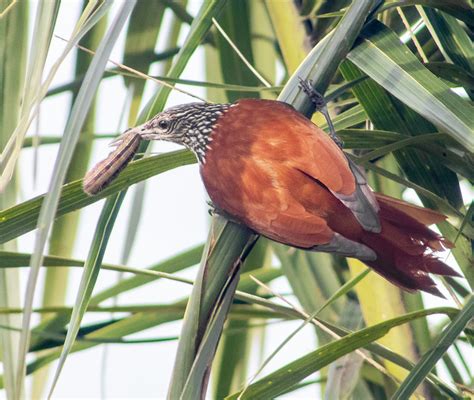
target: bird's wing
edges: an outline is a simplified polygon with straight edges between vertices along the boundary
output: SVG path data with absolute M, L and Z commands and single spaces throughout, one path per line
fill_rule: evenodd
M 258 105 L 254 100 L 239 101 L 239 105 L 250 109 L 258 106 L 259 112 L 252 122 L 255 133 L 255 141 L 254 146 L 258 154 L 270 154 L 274 162 L 282 162 L 310 176 L 321 183 L 350 210 L 364 229 L 373 232 L 380 232 L 381 227 L 378 215 L 379 208 L 376 199 L 365 178 L 363 173 L 343 152 L 323 130 L 318 127 L 288 104 L 279 102 L 259 100 Z
M 294 127 L 294 137 L 303 142 L 306 152 L 300 156 L 292 159 L 294 166 L 323 184 L 345 205 L 349 208 L 364 229 L 373 232 L 380 232 L 381 227 L 378 215 L 379 207 L 374 194 L 368 185 L 363 172 L 349 159 L 324 131 L 302 116 Z
M 381 226 L 379 216 L 379 206 L 374 193 L 368 184 L 363 171 L 351 159 L 347 158 L 348 163 L 351 170 L 354 175 L 356 182 L 356 187 L 354 192 L 349 196 L 337 193 L 333 194 L 350 209 L 364 229 L 371 232 L 378 233 L 381 231 Z
M 268 163 L 252 156 L 240 157 L 233 153 L 231 148 L 224 147 L 219 150 L 219 157 L 214 158 L 210 154 L 205 165 L 201 167 L 201 172 L 208 194 L 217 208 L 223 211 L 261 234 L 279 242 L 302 248 L 311 248 L 316 245 L 329 243 L 334 234 L 333 230 L 329 228 L 325 219 L 308 211 L 299 201 L 294 198 L 289 188 L 289 181 L 301 187 L 305 180 L 304 175 L 285 166 Z

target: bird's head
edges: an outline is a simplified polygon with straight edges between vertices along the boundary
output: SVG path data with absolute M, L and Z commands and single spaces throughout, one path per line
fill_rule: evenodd
M 204 159 L 205 153 L 209 143 L 212 139 L 211 134 L 218 120 L 229 108 L 231 104 L 193 103 L 186 104 L 172 107 L 158 114 L 150 120 L 143 124 L 133 129 L 143 140 L 163 140 L 176 143 L 185 146 L 194 151 L 201 162 Z

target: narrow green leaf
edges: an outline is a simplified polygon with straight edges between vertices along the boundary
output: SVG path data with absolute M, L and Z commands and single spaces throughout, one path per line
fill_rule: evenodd
M 421 359 L 412 370 L 392 398 L 392 400 L 402 400 L 410 397 L 438 361 L 445 353 L 458 337 L 466 326 L 474 317 L 474 296 L 471 295 L 463 308 L 439 337 L 435 344 Z
M 199 263 L 203 250 L 203 246 L 198 246 L 194 248 L 150 267 L 148 269 L 152 271 L 158 271 L 168 273 L 174 273 Z M 160 278 L 159 276 L 136 276 L 122 280 L 116 284 L 95 294 L 91 299 L 90 304 L 98 304 L 112 297 L 141 286 Z
M 393 328 L 411 321 L 428 315 L 432 312 L 427 310 L 423 310 L 391 319 L 367 328 L 362 329 L 323 346 L 316 350 L 288 364 L 248 387 L 241 399 L 268 398 L 272 398 L 277 396 L 288 388 L 293 386 L 308 376 L 342 356 L 367 345 L 385 335 Z M 235 399 L 239 397 L 240 393 L 235 393 L 228 397 L 228 399 Z
M 167 38 L 166 43 L 164 47 L 169 48 L 177 47 L 180 34 L 181 30 L 183 26 L 183 21 L 175 15 L 172 16 L 171 27 L 167 33 Z M 168 72 L 172 65 L 172 58 L 167 58 L 163 64 L 163 71 Z M 175 4 L 177 3 L 185 9 L 189 0 L 182 0 L 178 2 L 171 2 Z
M 96 202 L 106 197 L 117 193 L 131 185 L 158 174 L 169 170 L 179 166 L 191 164 L 196 162 L 195 157 L 188 151 L 181 150 L 139 160 L 130 164 L 111 185 L 97 195 L 92 197 L 85 194 L 82 188 L 82 180 L 73 182 L 65 185 L 62 188 L 56 213 L 56 217 L 58 217 Z M 0 244 L 10 240 L 34 229 L 36 226 L 41 207 L 44 201 L 45 195 L 41 195 L 0 212 Z
M 363 0 L 351 4 L 348 9 L 332 34 L 327 36 L 317 44 L 299 68 L 292 76 L 279 97 L 279 100 L 287 102 L 291 104 L 302 113 L 309 116 L 314 110 L 314 106 L 307 97 L 301 95 L 301 90 L 298 85 L 298 78 L 311 78 L 313 81 L 313 87 L 321 93 L 325 92 L 342 59 L 346 56 L 360 32 L 367 16 L 377 4 L 377 1 Z
M 420 136 L 425 133 L 432 133 L 437 129 L 429 122 L 402 104 L 388 93 L 380 86 L 372 80 L 366 80 L 352 90 L 366 111 L 368 116 L 376 129 L 382 129 L 401 133 L 412 136 Z M 431 148 L 424 152 L 409 147 L 397 150 L 394 155 L 396 159 L 408 178 L 415 183 L 440 196 L 448 199 L 451 204 L 457 208 L 462 204 L 461 193 L 457 176 L 439 161 L 445 157 L 433 157 Z M 350 62 L 346 62 L 341 65 L 341 71 L 346 79 L 353 79 L 363 73 Z M 435 207 L 430 203 L 426 203 L 430 207 Z M 425 202 L 427 197 L 421 197 Z
M 436 36 L 443 51 L 448 58 L 454 65 L 472 73 L 474 69 L 474 50 L 471 39 L 466 31 L 462 27 L 460 23 L 453 17 L 442 12 L 436 10 L 425 8 L 424 10 L 426 14 L 431 33 Z M 474 11 L 471 9 L 469 14 L 474 17 Z
M 474 69 L 474 49 L 471 38 L 458 21 L 452 16 L 442 12 L 424 7 L 420 12 L 434 40 L 440 49 L 445 58 L 454 63 L 453 65 L 464 71 L 469 71 L 468 77 Z M 474 98 L 474 88 L 465 87 L 467 93 L 472 101 Z M 465 75 L 461 75 L 462 79 Z M 471 14 L 474 12 L 471 9 Z
M 234 84 L 216 83 L 214 78 L 208 81 L 201 81 L 158 75 L 150 75 L 151 77 L 165 82 L 200 87 L 246 92 L 279 92 L 282 88 L 282 86 L 274 86 L 270 87 L 260 86 L 246 86 Z M 82 76 L 70 82 L 53 88 L 48 91 L 47 95 L 51 96 L 68 91 L 80 86 L 82 84 L 84 77 Z M 143 78 L 117 68 L 113 68 L 104 72 L 104 79 L 121 75 L 136 80 L 142 80 Z M 173 49 L 166 52 L 166 54 L 176 55 L 179 51 L 179 49 Z M 155 61 L 157 58 L 157 54 L 155 54 Z M 158 57 L 160 60 L 162 57 Z
M 121 305 L 107 306 L 96 306 L 89 304 L 87 308 L 87 312 L 94 313 L 111 313 L 115 312 L 126 313 L 132 313 L 163 312 L 180 311 L 184 312 L 186 304 L 183 301 L 172 304 L 147 304 L 137 305 L 133 304 L 129 305 L 125 304 Z M 277 317 L 282 318 L 284 317 L 271 311 L 264 310 L 247 305 L 235 303 L 232 308 L 232 318 L 240 320 L 247 320 L 254 317 L 265 318 L 273 318 Z M 74 308 L 66 306 L 51 306 L 49 307 L 36 308 L 32 311 L 39 314 L 50 313 L 66 313 L 71 314 Z M 24 310 L 21 308 L 0 308 L 0 314 L 21 314 Z M 83 332 L 87 328 L 88 333 L 100 328 L 91 328 L 86 325 L 82 328 Z M 29 351 L 37 351 L 43 349 L 36 345 L 31 347 Z M 105 326 L 108 322 L 99 322 L 94 325 Z M 35 335 L 45 330 L 34 329 Z M 21 330 L 21 328 L 9 327 L 13 330 Z M 184 282 L 180 281 L 189 285 L 193 283 L 192 281 Z M 120 317 L 113 320 L 114 322 L 124 318 Z M 49 331 L 49 334 L 54 334 L 54 331 Z M 143 271 L 136 270 L 138 274 Z M 63 339 L 67 336 L 63 335 Z
M 445 80 L 451 82 L 455 86 L 463 86 L 467 90 L 474 90 L 474 75 L 470 72 L 455 64 L 444 62 L 430 62 L 425 65 L 430 71 L 439 77 Z
M 386 2 L 378 11 L 379 13 L 397 7 L 407 7 L 415 5 L 421 5 L 432 8 L 436 8 L 446 12 L 474 27 L 474 14 L 471 5 L 465 0 L 398 0 L 396 1 Z
M 298 68 L 300 63 L 304 60 L 307 55 L 308 50 L 305 45 L 306 33 L 305 28 L 301 21 L 301 17 L 297 5 L 293 2 L 285 2 L 265 1 L 265 5 L 272 23 L 273 29 L 278 42 L 281 62 L 286 66 L 286 70 L 288 74 L 292 73 Z
M 364 40 L 348 54 L 348 58 L 363 71 L 388 91 L 428 120 L 448 133 L 470 151 L 474 151 L 474 110 L 472 106 L 455 94 L 441 81 L 435 76 L 399 41 L 398 37 L 389 30 L 382 24 L 375 21 L 364 31 Z
M 361 124 L 367 120 L 367 115 L 365 111 L 362 106 L 356 105 L 348 110 L 343 112 L 336 116 L 333 120 L 333 124 L 335 128 L 338 132 L 341 130 Z M 320 128 L 324 130 L 328 130 L 327 122 L 320 125 Z
M 156 271 L 168 274 L 174 273 L 199 263 L 203 249 L 202 245 L 193 248 L 161 262 L 157 263 L 142 271 Z M 160 279 L 161 275 L 143 274 L 142 275 L 128 278 L 114 285 L 95 294 L 90 300 L 90 304 L 98 304 L 103 301 L 124 292 L 146 284 L 155 280 Z M 10 268 L 25 267 L 29 266 L 31 254 L 23 253 L 0 251 L 0 268 Z M 69 258 L 53 256 L 44 256 L 43 266 L 48 267 L 61 267 L 74 266 L 83 267 L 86 261 Z M 122 272 L 126 272 L 139 271 L 132 268 L 125 266 L 103 263 L 100 268 L 107 270 Z
M 372 271 L 368 268 L 349 280 L 343 285 L 324 303 L 320 310 L 321 311 L 333 302 L 342 296 L 346 294 L 351 290 L 363 279 Z
M 440 210 L 448 215 L 459 217 L 463 217 L 463 214 L 450 205 L 447 201 L 441 198 L 435 194 L 424 188 L 406 179 L 377 166 L 373 163 L 367 163 L 366 166 L 369 170 L 376 172 L 376 173 L 405 186 L 413 189 L 436 205 L 436 208 Z
M 252 349 L 257 336 L 263 332 L 261 330 L 251 329 L 248 327 L 257 321 L 250 319 L 241 321 L 232 317 L 227 323 L 214 360 L 211 379 L 214 383 L 213 388 L 213 396 L 216 398 L 222 398 L 226 395 L 235 391 L 245 382 L 248 371 L 251 358 L 253 354 Z M 281 275 L 281 271 L 274 268 L 269 268 L 269 242 L 263 238 L 260 238 L 246 259 L 242 268 L 239 286 L 239 290 L 254 294 L 256 293 L 259 287 L 251 277 L 256 276 L 266 282 Z M 235 365 L 235 368 L 229 369 L 227 365 Z
M 412 137 L 408 137 L 387 145 L 378 148 L 362 156 L 358 157 L 358 164 L 365 164 L 370 161 L 374 161 L 380 157 L 392 152 L 414 146 L 421 149 L 441 163 L 470 180 L 474 181 L 474 163 L 467 154 L 461 155 L 445 147 L 433 144 L 434 141 L 441 139 L 446 135 L 435 132 L 434 134 L 425 134 Z

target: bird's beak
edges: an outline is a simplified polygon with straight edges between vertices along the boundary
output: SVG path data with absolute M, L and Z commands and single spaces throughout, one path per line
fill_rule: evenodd
M 164 134 L 153 128 L 150 122 L 152 121 L 149 121 L 145 123 L 136 127 L 132 128 L 131 129 L 132 132 L 138 134 L 141 138 L 143 140 L 150 140 L 148 141 L 157 140 L 167 140 L 173 136 Z
M 139 136 L 143 140 L 157 140 L 161 139 L 161 135 L 157 133 L 151 128 L 149 126 L 148 122 L 143 124 L 132 128 L 130 128 L 125 131 L 118 137 L 114 141 L 110 143 L 110 146 L 117 146 L 122 142 L 123 138 L 134 134 Z
M 156 140 L 166 140 L 171 136 L 167 135 L 157 132 L 151 125 L 149 120 L 143 124 L 132 128 L 130 128 L 125 131 L 118 137 L 110 143 L 110 146 L 115 147 L 119 145 L 126 137 L 130 137 L 132 135 L 137 135 L 143 140 L 149 140 L 147 141 Z
M 136 127 L 132 128 L 131 129 L 132 132 L 138 134 L 142 139 L 143 140 L 156 140 L 160 139 L 159 135 L 150 125 L 149 121 L 143 124 Z
M 138 130 L 137 133 L 142 139 L 142 140 L 146 140 L 150 141 L 153 140 L 159 140 L 161 139 L 160 134 L 159 134 L 151 129 L 141 128 L 143 129 Z
M 110 148 L 111 147 L 117 147 L 127 138 L 133 136 L 131 135 L 136 135 L 140 136 L 141 139 L 146 140 L 153 140 L 150 137 L 151 133 L 149 130 L 145 130 L 144 124 L 139 126 L 127 129 L 113 141 L 109 143 Z M 143 137 L 146 136 L 148 137 Z

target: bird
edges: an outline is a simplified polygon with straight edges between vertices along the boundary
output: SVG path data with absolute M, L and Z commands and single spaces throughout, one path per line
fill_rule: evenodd
M 168 108 L 143 124 L 128 130 L 118 142 L 118 147 L 108 158 L 128 162 L 132 157 L 119 145 L 130 142 L 137 149 L 137 140 L 163 140 L 179 144 L 191 150 L 197 158 L 202 179 L 215 211 L 233 221 L 245 225 L 258 234 L 280 243 L 300 249 L 330 253 L 359 259 L 392 283 L 408 291 L 421 290 L 438 296 L 442 296 L 430 274 L 460 276 L 457 272 L 436 257 L 436 252 L 453 247 L 452 243 L 427 227 L 445 220 L 445 215 L 373 191 L 367 183 L 364 172 L 344 153 L 334 131 L 329 135 L 289 104 L 276 100 L 243 98 L 233 103 L 189 103 Z M 83 190 L 94 195 L 117 173 L 109 170 L 102 182 L 96 183 L 100 173 L 90 173 Z M 316 105 L 320 99 L 305 86 L 305 90 Z M 118 164 L 117 171 L 123 168 L 123 164 Z

